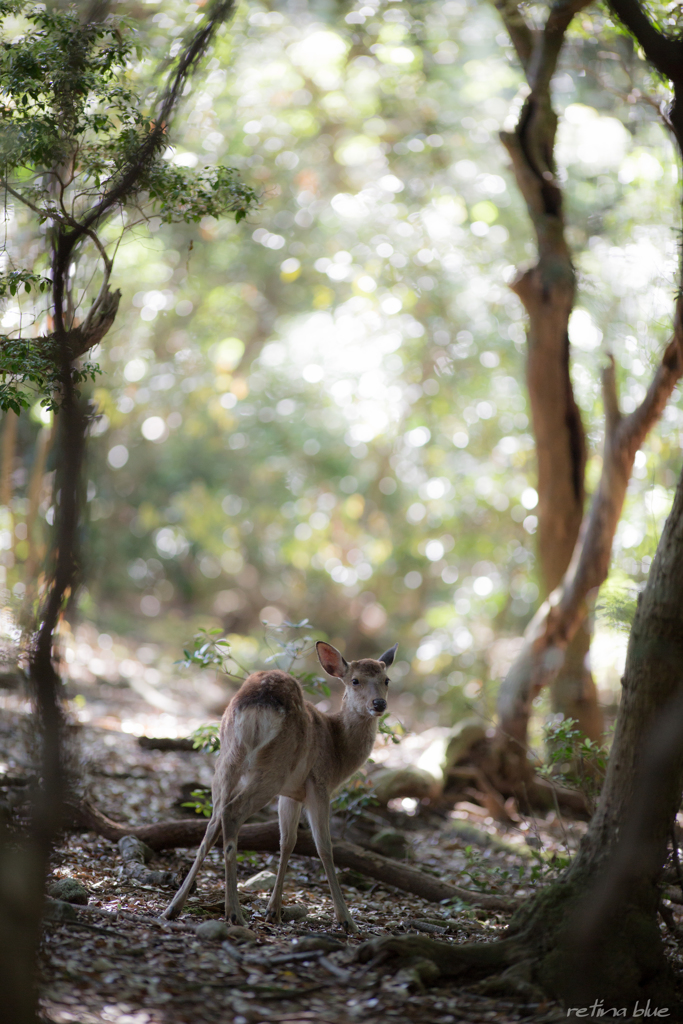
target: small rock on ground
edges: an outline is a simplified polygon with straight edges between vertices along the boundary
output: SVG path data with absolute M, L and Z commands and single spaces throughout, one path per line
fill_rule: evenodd
M 86 906 L 89 901 L 89 895 L 88 891 L 82 883 L 72 878 L 62 878 L 52 883 L 48 889 L 48 893 L 53 899 L 64 901 L 67 903 Z

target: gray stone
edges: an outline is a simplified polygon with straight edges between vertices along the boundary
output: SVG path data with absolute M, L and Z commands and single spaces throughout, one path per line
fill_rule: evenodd
M 301 937 L 295 945 L 296 951 L 307 952 L 319 951 L 326 952 L 334 952 L 346 948 L 344 943 L 333 937 L 319 934 L 312 934 Z
M 304 919 L 308 914 L 308 908 L 303 904 L 293 904 L 282 908 L 281 919 L 283 923 L 289 923 Z
M 221 941 L 228 938 L 229 929 L 225 922 L 217 920 L 208 920 L 198 926 L 195 933 L 198 938 L 207 941 Z
M 77 921 L 77 915 L 71 904 L 61 900 L 48 898 L 46 902 L 44 914 L 44 919 L 49 921 L 58 922 Z
M 136 837 L 131 835 L 121 837 L 117 844 L 123 860 L 141 863 L 148 863 L 154 855 L 154 851 L 143 842 Z
M 275 885 L 276 875 L 267 868 L 257 873 L 238 885 L 239 890 L 246 892 L 272 891 Z
M 227 928 L 227 937 L 232 941 L 238 944 L 244 943 L 247 944 L 253 943 L 257 941 L 258 937 L 256 933 L 250 929 L 243 926 L 235 925 Z
M 71 904 L 82 905 L 86 906 L 89 901 L 89 893 L 83 884 L 75 879 L 69 878 L 62 878 L 52 883 L 48 888 L 48 894 L 56 900 L 64 901 Z
M 397 859 L 406 859 L 408 852 L 409 844 L 404 834 L 396 830 L 387 828 L 380 831 L 370 838 L 370 845 L 374 851 L 384 856 Z

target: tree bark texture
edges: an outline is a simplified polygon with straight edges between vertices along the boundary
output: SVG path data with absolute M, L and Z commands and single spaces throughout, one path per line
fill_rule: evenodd
M 335 865 L 357 871 L 380 882 L 437 903 L 447 899 L 458 898 L 471 905 L 491 910 L 511 910 L 516 902 L 494 895 L 474 892 L 451 884 L 411 866 L 363 849 L 355 844 L 335 841 L 333 849 Z M 84 801 L 69 807 L 71 822 L 96 832 L 115 843 L 125 835 L 133 835 L 157 851 L 174 848 L 199 846 L 206 830 L 206 820 L 187 819 L 140 826 L 122 825 L 111 820 L 90 804 Z M 279 826 L 276 820 L 260 824 L 243 825 L 238 837 L 239 850 L 278 853 L 280 846 Z M 294 855 L 318 857 L 317 849 L 309 830 L 299 829 Z
M 570 250 L 566 240 L 562 192 L 557 181 L 554 152 L 557 118 L 552 106 L 550 87 L 566 31 L 574 14 L 587 4 L 580 2 L 562 6 L 555 3 L 541 32 L 532 33 L 521 10 L 515 3 L 496 2 L 525 74 L 530 91 L 525 100 L 514 132 L 500 134 L 509 155 L 517 184 L 524 198 L 536 238 L 538 258 L 534 267 L 519 273 L 511 286 L 522 302 L 528 315 L 526 377 L 537 459 L 538 519 L 537 539 L 541 578 L 545 598 L 561 583 L 571 559 L 584 515 L 586 450 L 585 433 L 571 383 L 568 325 L 575 299 L 576 283 Z M 587 657 L 591 636 L 576 635 L 552 685 L 552 708 L 576 719 L 582 732 L 593 740 L 601 739 L 603 722 Z

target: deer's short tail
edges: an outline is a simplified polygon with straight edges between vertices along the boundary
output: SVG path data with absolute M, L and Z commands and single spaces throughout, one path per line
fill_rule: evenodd
M 278 709 L 271 707 L 248 706 L 248 707 L 236 709 L 232 723 L 232 738 L 236 745 L 245 752 L 247 762 L 252 762 L 259 751 L 275 739 L 283 729 L 285 717 L 284 709 Z

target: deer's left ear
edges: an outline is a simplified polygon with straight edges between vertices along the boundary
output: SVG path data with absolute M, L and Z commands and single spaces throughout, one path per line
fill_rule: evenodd
M 328 674 L 339 678 L 343 678 L 348 667 L 347 662 L 338 650 L 331 645 L 321 641 L 316 642 L 316 649 L 319 660 L 323 668 Z
M 398 647 L 398 643 L 396 643 L 388 650 L 381 655 L 378 660 L 384 663 L 388 667 L 393 663 L 396 652 Z

